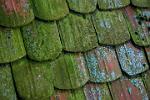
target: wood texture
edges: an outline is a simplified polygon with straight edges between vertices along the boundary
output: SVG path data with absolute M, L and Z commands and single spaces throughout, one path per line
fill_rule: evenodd
M 69 5 L 69 7 L 70 9 L 80 13 L 88 13 L 92 12 L 96 9 L 97 1 L 98 0 L 67 0 Z
M 27 53 L 31 60 L 32 59 L 37 61 L 52 60 L 56 59 L 57 56 L 61 53 L 62 49 L 61 41 L 60 40 L 58 31 L 57 26 L 55 22 L 44 22 L 36 20 L 34 22 L 28 25 L 23 27 L 22 29 L 22 33 Z
M 12 63 L 12 69 L 15 82 L 17 90 L 17 91 L 19 95 L 22 99 L 37 100 L 42 100 L 49 97 L 53 94 L 54 89 L 53 84 L 53 76 L 52 72 L 53 72 L 52 68 L 50 64 L 50 62 L 45 62 L 39 63 L 41 62 L 36 62 L 28 60 L 25 58 L 24 58 Z
M 32 11 L 30 0 L 0 0 L 0 25 L 9 27 L 13 27 L 22 26 L 29 23 L 34 19 L 33 10 Z
M 33 8 L 35 16 L 43 20 L 57 20 L 65 16 L 69 13 L 69 10 L 67 6 L 66 0 L 32 0 L 33 4 Z
M 87 71 L 85 67 L 85 61 L 83 55 L 79 53 L 80 54 L 67 54 L 63 55 L 57 59 L 57 60 L 53 62 L 54 72 L 55 77 L 54 82 L 55 87 L 61 89 L 75 89 L 80 87 L 86 84 L 86 83 L 89 79 L 89 77 Z
M 79 14 L 77 15 L 74 13 L 70 13 L 67 17 L 60 21 L 59 24 L 60 34 L 62 42 L 64 49 L 64 50 L 68 51 L 77 52 L 85 51 L 84 52 L 93 48 L 97 46 L 98 45 L 97 43 L 97 39 L 96 34 L 94 28 L 90 19 L 90 16 L 86 15 L 83 18 L 83 16 Z
M 2 64 L 4 65 L 0 65 L 0 99 L 3 100 L 17 100 L 15 89 L 14 87 L 12 75 L 10 66 L 8 65 L 10 64 Z
M 144 52 L 142 48 L 134 47 L 130 41 L 129 43 L 127 43 L 121 46 L 119 46 L 116 48 L 120 64 L 123 71 L 130 75 L 136 75 L 145 71 L 148 70 L 149 67 L 147 62 L 146 59 Z
M 8 28 L 0 27 L 0 63 L 6 63 L 14 61 L 21 58 L 26 55 L 26 54 L 22 38 L 21 34 L 19 29 L 12 29 Z
M 125 8 L 125 15 L 126 15 L 130 25 L 129 26 L 131 35 L 133 40 L 136 45 L 143 46 L 149 46 L 150 44 L 150 22 L 149 18 L 150 20 L 150 16 L 149 12 L 150 13 L 149 9 L 135 9 L 130 7 L 126 7 L 128 8 Z
M 149 100 L 148 97 L 148 96 L 145 89 L 144 85 L 141 79 L 140 78 L 136 78 L 132 79 L 122 78 L 122 79 L 115 81 L 111 82 L 111 84 L 109 86 L 112 96 L 113 99 L 116 100 Z
M 96 11 L 93 15 L 92 17 L 93 21 L 98 37 L 99 42 L 100 44 L 109 45 L 116 45 L 121 44 L 129 40 L 130 38 L 129 32 L 126 21 L 124 17 L 122 12 L 118 10 L 114 10 L 116 11 Z
M 126 6 L 130 4 L 130 0 L 98 0 L 98 4 L 100 9 L 112 9 L 121 8 Z
M 103 46 L 99 47 L 93 50 L 86 53 L 85 52 L 86 65 L 88 66 L 86 66 L 89 72 L 90 77 L 90 81 L 95 82 L 107 82 L 115 80 L 120 77 L 122 76 L 121 70 L 116 56 L 115 49 L 112 47 L 101 47 Z

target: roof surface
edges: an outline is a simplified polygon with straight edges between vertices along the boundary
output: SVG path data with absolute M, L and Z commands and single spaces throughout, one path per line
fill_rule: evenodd
M 0 0 L 0 100 L 149 100 L 150 96 L 150 69 L 149 71 L 150 63 L 150 0 Z

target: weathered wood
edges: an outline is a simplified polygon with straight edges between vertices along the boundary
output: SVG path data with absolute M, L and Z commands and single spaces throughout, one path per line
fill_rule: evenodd
M 31 5 L 30 0 L 0 0 L 0 25 L 10 27 L 22 26 L 29 23 L 34 19 L 33 10 L 31 9 Z
M 69 10 L 67 6 L 66 0 L 32 0 L 33 4 L 33 8 L 35 16 L 43 20 L 57 20 L 65 16 L 69 13 Z
M 53 60 L 61 53 L 62 49 L 61 41 L 60 40 L 58 31 L 57 26 L 55 22 L 44 22 L 36 20 L 35 21 L 28 25 L 23 27 L 22 29 L 22 33 L 24 41 L 24 42 L 28 56 L 32 59 L 37 61 L 52 60 Z
M 89 77 L 87 71 L 85 67 L 85 61 L 83 55 L 79 53 L 80 54 L 65 54 L 61 56 L 56 60 L 53 62 L 54 72 L 55 77 L 54 82 L 55 87 L 61 89 L 73 89 L 78 88 L 84 85 L 89 79 Z
M 150 7 L 150 0 L 131 0 L 132 4 L 139 7 Z
M 130 4 L 130 0 L 98 0 L 98 4 L 100 9 L 112 9 L 121 8 L 126 6 Z
M 15 29 L 0 27 L 0 63 L 6 63 L 14 61 L 21 58 L 26 55 L 26 54 L 22 38 L 21 34 L 19 29 Z
M 117 59 L 115 51 L 113 47 L 99 47 L 95 49 L 86 53 L 85 52 L 86 65 L 88 66 L 86 66 L 89 71 L 90 79 L 90 81 L 95 82 L 107 82 L 115 80 L 120 77 L 121 77 L 122 74 L 120 68 L 119 63 Z
M 147 94 L 143 83 L 141 79 L 139 78 L 132 79 L 122 78 L 122 79 L 115 81 L 111 82 L 111 84 L 109 84 L 109 86 L 112 96 L 114 100 L 149 100 Z
M 67 0 L 69 5 L 69 7 L 72 11 L 73 10 L 77 12 L 84 13 L 88 13 L 92 12 L 96 9 L 97 1 L 98 0 Z
M 150 10 L 148 9 L 135 9 L 131 7 L 126 7 L 124 11 L 126 16 L 129 23 L 130 32 L 133 40 L 135 43 L 136 44 L 140 46 L 149 46 L 150 44 Z
M 142 48 L 133 46 L 131 42 L 127 43 L 123 45 L 119 46 L 116 48 L 120 64 L 123 71 L 130 75 L 136 75 L 145 71 L 148 70 L 149 67 L 147 62 L 146 59 L 144 52 Z
M 22 59 L 12 63 L 12 69 L 15 82 L 17 90 L 17 91 L 19 95 L 22 99 L 37 100 L 42 100 L 49 97 L 53 94 L 54 89 L 53 84 L 53 76 L 52 72 L 53 72 L 52 68 L 50 64 L 50 62 L 36 62 L 28 60 L 25 58 Z
M 14 86 L 11 72 L 11 68 L 10 68 L 9 64 L 2 64 L 4 65 L 0 65 L 0 100 L 17 100 L 16 94 Z
M 97 39 L 96 34 L 94 28 L 90 19 L 90 16 L 86 15 L 85 16 L 84 18 L 83 16 L 78 14 L 78 15 L 71 13 L 67 16 L 67 17 L 60 21 L 59 22 L 60 35 L 61 37 L 62 43 L 64 47 L 64 50 L 68 51 L 77 52 L 86 51 L 95 47 L 99 44 L 97 44 Z
M 111 97 L 111 95 L 108 88 L 106 84 L 88 84 L 84 86 L 84 91 L 86 99 L 87 100 L 112 100 Z
M 130 35 L 128 29 L 126 21 L 123 15 L 122 11 L 116 10 L 114 11 L 97 11 L 93 14 L 92 18 L 93 18 L 94 25 L 98 36 L 99 42 L 100 44 L 111 45 L 116 45 L 121 44 L 129 40 L 130 39 Z

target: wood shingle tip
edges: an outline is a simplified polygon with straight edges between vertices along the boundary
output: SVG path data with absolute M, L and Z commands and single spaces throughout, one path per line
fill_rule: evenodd
M 0 100 L 149 100 L 150 98 L 150 69 L 149 71 L 150 63 L 150 0 L 0 0 Z

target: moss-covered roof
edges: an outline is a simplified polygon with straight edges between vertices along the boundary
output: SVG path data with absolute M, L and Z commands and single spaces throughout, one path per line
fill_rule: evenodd
M 0 0 L 0 100 L 113 100 L 149 100 L 150 96 L 150 69 L 149 71 L 150 63 L 150 0 Z

